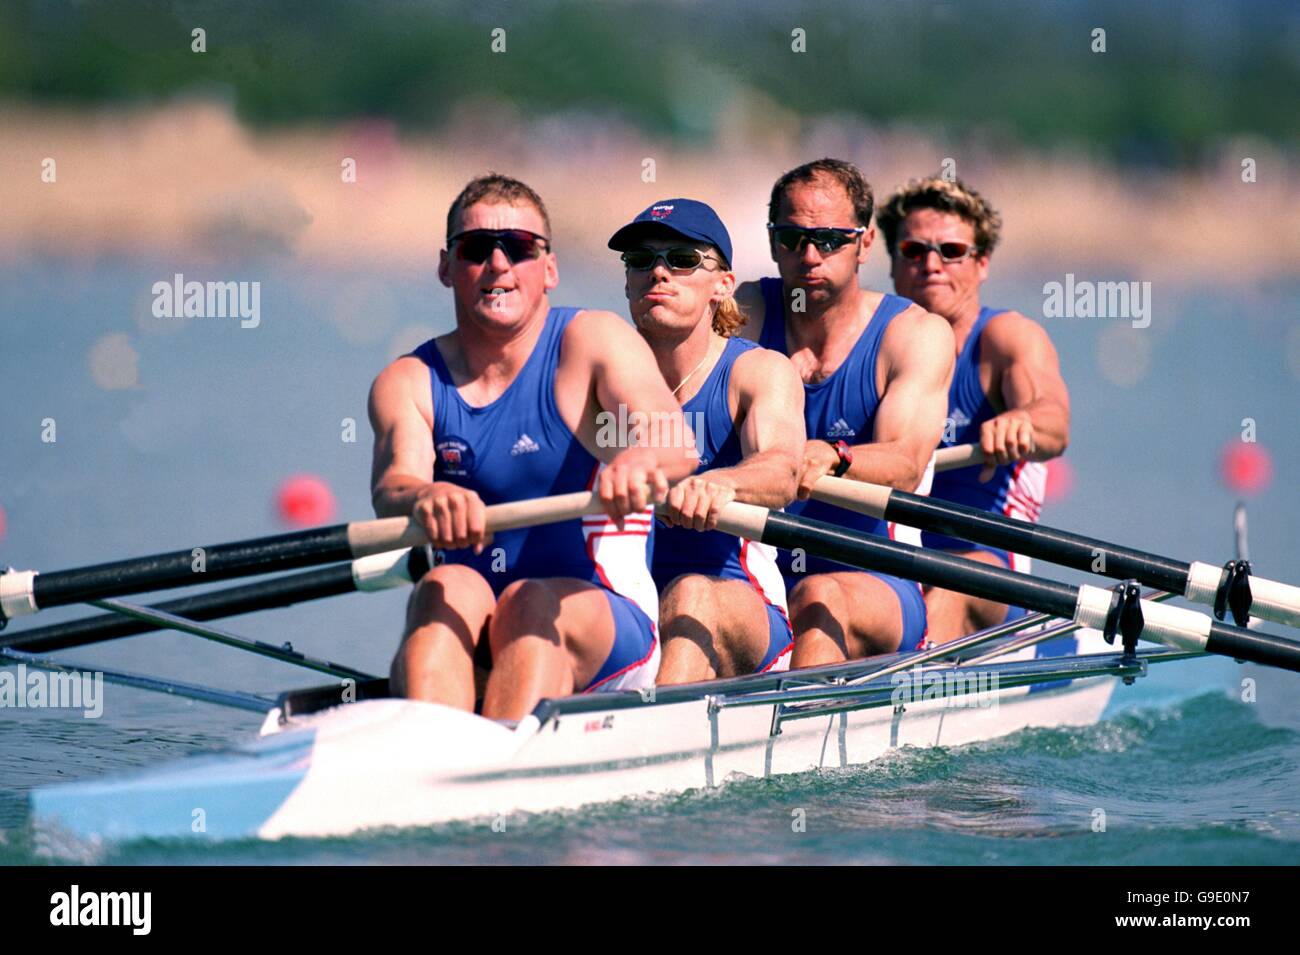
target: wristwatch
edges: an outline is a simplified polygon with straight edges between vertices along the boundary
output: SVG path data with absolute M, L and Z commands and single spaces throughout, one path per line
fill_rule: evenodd
M 838 440 L 831 445 L 839 457 L 839 462 L 833 472 L 833 476 L 837 477 L 841 477 L 851 468 L 853 461 L 853 455 L 850 446 L 843 440 Z

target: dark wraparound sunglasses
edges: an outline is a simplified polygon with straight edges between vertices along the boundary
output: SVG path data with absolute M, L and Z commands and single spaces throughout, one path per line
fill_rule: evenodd
M 978 252 L 976 245 L 959 241 L 946 241 L 937 244 L 913 239 L 906 239 L 898 242 L 896 251 L 898 256 L 909 261 L 923 261 L 931 251 L 936 252 L 944 263 L 952 264 L 961 261 Z
M 523 261 L 536 259 L 549 248 L 549 240 L 545 237 L 526 230 L 469 230 L 451 237 L 448 241 L 449 248 L 453 248 L 459 260 L 481 265 L 490 258 L 497 247 L 501 247 L 512 264 L 517 264 Z
M 676 247 L 664 250 L 642 248 L 627 250 L 620 257 L 628 269 L 637 270 L 651 270 L 661 257 L 671 271 L 690 272 L 702 267 L 705 261 L 709 260 L 723 264 L 719 258 L 705 254 L 698 249 L 689 247 Z
M 822 255 L 830 254 L 851 243 L 866 231 L 865 227 L 847 228 L 806 228 L 790 225 L 780 225 L 768 223 L 767 228 L 772 237 L 785 249 L 792 252 L 801 252 L 806 243 L 812 243 Z

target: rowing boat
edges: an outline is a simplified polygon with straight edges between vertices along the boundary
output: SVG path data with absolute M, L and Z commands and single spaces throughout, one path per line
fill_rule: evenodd
M 1258 582 L 1273 617 L 1300 612 L 1286 585 L 1257 578 L 1231 561 L 1213 598 L 1220 619 L 1165 603 L 1169 592 L 1140 593 L 1136 579 L 1105 588 L 1034 578 L 748 505 L 730 504 L 719 526 L 730 533 L 1040 611 L 1027 617 L 930 649 L 781 674 L 758 675 L 635 692 L 604 693 L 545 700 L 516 726 L 438 705 L 388 697 L 387 682 L 349 667 L 243 639 L 201 620 L 353 590 L 380 589 L 419 578 L 421 549 L 381 551 L 419 538 L 405 522 L 367 522 L 207 548 L 207 567 L 224 579 L 349 557 L 349 563 L 154 607 L 123 603 L 116 596 L 194 582 L 172 559 L 191 551 L 50 574 L 0 576 L 6 613 L 86 600 L 112 612 L 107 617 L 28 630 L 0 639 L 0 657 L 55 669 L 76 665 L 40 654 L 165 627 L 329 673 L 343 682 L 268 698 L 105 670 L 106 679 L 258 712 L 263 722 L 258 738 L 226 749 L 119 776 L 40 788 L 31 795 L 31 817 L 37 828 L 82 840 L 271 838 L 344 835 L 359 831 L 480 820 L 493 824 L 515 813 L 559 810 L 640 795 L 674 793 L 728 782 L 868 763 L 901 746 L 952 746 L 993 739 L 1030 727 L 1083 727 L 1159 695 L 1172 699 L 1159 671 L 1198 667 L 1204 678 L 1179 684 L 1189 690 L 1227 686 L 1235 658 L 1300 671 L 1300 643 L 1221 621 L 1227 607 L 1239 624 L 1251 624 L 1251 582 Z M 489 508 L 489 524 L 564 519 L 595 507 L 588 495 Z M 1068 535 L 1053 533 L 1022 541 L 1035 556 L 1068 563 Z M 989 531 L 953 512 L 945 517 L 972 540 Z M 1126 549 L 1088 540 L 1121 562 Z M 997 518 L 1001 533 L 1019 522 Z M 1178 565 L 1158 557 L 1152 566 Z
M 356 702 L 339 705 L 340 692 L 286 694 L 268 714 L 260 738 L 218 753 L 190 758 L 141 773 L 39 789 L 31 800 L 36 824 L 86 839 L 191 838 L 219 839 L 339 836 L 365 830 L 478 820 L 491 824 L 517 813 L 559 810 L 649 794 L 669 794 L 731 781 L 868 763 L 901 746 L 953 746 L 992 739 L 1031 727 L 1088 726 L 1137 701 L 1117 697 L 1121 678 L 1143 676 L 1151 663 L 1176 651 L 1143 651 L 1134 662 L 1108 650 L 1098 631 L 1082 631 L 1050 643 L 1015 651 L 1003 663 L 914 669 L 904 655 L 783 675 L 749 677 L 661 689 L 652 698 L 633 692 L 576 696 L 547 701 L 514 728 L 436 704 L 368 697 L 363 686 Z M 901 665 L 897 680 L 869 678 L 881 664 Z M 1066 656 L 1035 655 L 1037 649 L 1070 654 Z

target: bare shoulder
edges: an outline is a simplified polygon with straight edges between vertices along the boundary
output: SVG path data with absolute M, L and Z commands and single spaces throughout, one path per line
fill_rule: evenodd
M 745 393 L 779 389 L 792 384 L 802 386 L 802 380 L 788 357 L 769 348 L 750 348 L 737 358 L 733 367 L 732 377 Z
M 755 341 L 759 340 L 763 323 L 765 319 L 765 305 L 759 281 L 754 280 L 739 284 L 734 294 L 734 298 L 747 321 L 740 331 L 740 335 L 749 340 Z
M 376 377 L 371 388 L 372 397 L 407 392 L 416 387 L 429 385 L 429 373 L 427 365 L 419 359 L 410 355 L 403 355 L 389 363 Z
M 981 348 L 1004 357 L 1011 357 L 1022 353 L 1028 349 L 1036 349 L 1045 346 L 1051 347 L 1050 339 L 1042 325 L 1036 321 L 1016 311 L 1004 311 L 989 319 L 984 328 L 981 338 Z
M 900 356 L 918 349 L 936 349 L 938 354 L 946 354 L 951 357 L 956 351 L 951 327 L 945 318 L 913 303 L 894 318 L 882 339 L 882 349 L 894 355 Z M 948 351 L 937 351 L 944 348 Z
M 369 410 L 373 420 L 387 419 L 413 404 L 427 417 L 431 417 L 432 400 L 428 367 L 419 359 L 409 355 L 404 355 L 394 360 L 377 375 L 370 389 Z
M 626 319 L 612 311 L 595 309 L 584 309 L 576 314 L 565 331 L 565 344 L 579 341 L 584 348 L 603 348 L 616 343 L 621 345 L 630 338 L 640 341 L 640 337 Z
M 626 373 L 633 367 L 648 364 L 654 368 L 654 361 L 647 344 L 630 322 L 615 312 L 603 310 L 583 310 L 574 317 L 565 331 L 560 361 L 567 373 L 579 370 Z

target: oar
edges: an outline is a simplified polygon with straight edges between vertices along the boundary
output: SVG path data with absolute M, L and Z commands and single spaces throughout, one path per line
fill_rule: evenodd
M 373 591 L 402 585 L 422 576 L 428 567 L 425 547 L 373 555 L 350 562 L 202 593 L 152 605 L 147 609 L 164 612 L 193 621 L 210 621 L 357 591 Z M 108 613 L 62 623 L 30 628 L 0 635 L 0 650 L 17 649 L 32 653 L 47 653 L 164 629 L 162 625 L 114 613 Z
M 1152 588 L 1181 595 L 1192 601 L 1211 606 L 1220 620 L 1228 607 L 1238 623 L 1244 623 L 1248 612 L 1285 625 L 1300 626 L 1300 587 L 1249 575 L 1239 561 L 1225 567 L 1199 562 L 1187 563 L 1069 532 L 941 500 L 863 482 L 827 477 L 818 481 L 811 495 L 816 499 L 884 520 L 992 546 L 1071 568 L 1117 579 L 1134 579 Z
M 1139 600 L 1137 584 L 1122 584 L 1113 590 L 1084 585 L 1079 587 L 1024 574 L 866 534 L 856 534 L 834 526 L 746 504 L 732 503 L 725 507 L 717 527 L 723 531 L 788 550 L 798 549 L 833 561 L 1066 618 L 1112 636 L 1122 630 L 1126 643 L 1139 637 L 1179 649 L 1211 653 L 1300 672 L 1300 643 L 1219 622 L 1197 611 Z
M 428 541 L 422 529 L 407 518 L 398 517 L 336 525 L 280 535 L 221 544 L 48 573 L 29 571 L 0 573 L 0 621 L 57 606 L 330 563 L 423 544 Z M 487 529 L 495 532 L 564 521 L 599 512 L 602 506 L 593 491 L 498 504 L 487 508 Z
M 976 465 L 983 465 L 986 457 L 978 444 L 964 444 L 940 449 L 935 451 L 932 457 L 933 468 L 936 473 L 958 469 Z

